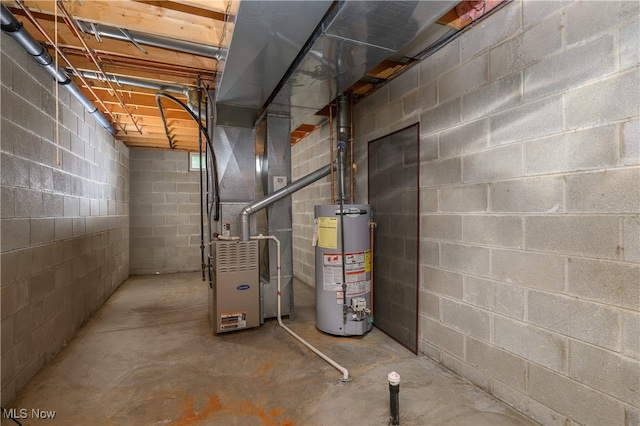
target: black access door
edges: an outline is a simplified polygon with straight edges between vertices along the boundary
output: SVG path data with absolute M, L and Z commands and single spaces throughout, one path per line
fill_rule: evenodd
M 375 231 L 373 257 L 374 325 L 416 354 L 418 350 L 419 236 L 419 125 L 416 124 L 370 142 L 368 148 L 369 202 L 372 206 L 377 227 Z

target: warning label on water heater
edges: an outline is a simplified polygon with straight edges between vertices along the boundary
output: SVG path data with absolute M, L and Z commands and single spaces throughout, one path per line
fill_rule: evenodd
M 317 235 L 317 245 L 322 248 L 335 249 L 337 248 L 337 232 L 338 222 L 337 218 L 320 217 L 316 219 Z
M 366 263 L 370 261 L 369 251 L 363 252 L 345 253 L 345 275 L 347 291 L 345 296 L 350 297 L 365 294 L 370 291 L 370 281 L 366 279 L 366 273 L 370 270 L 370 266 Z M 326 291 L 342 291 L 343 274 L 342 273 L 342 254 L 323 254 L 323 289 Z

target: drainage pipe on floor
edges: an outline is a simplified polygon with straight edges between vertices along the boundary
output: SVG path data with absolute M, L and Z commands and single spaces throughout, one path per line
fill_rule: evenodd
M 116 131 L 108 120 L 84 94 L 76 84 L 71 80 L 62 67 L 56 67 L 54 60 L 42 45 L 34 39 L 31 35 L 7 8 L 2 3 L 0 10 L 1 27 L 3 31 L 10 35 L 28 53 L 52 76 L 57 83 L 67 88 L 68 90 L 100 124 L 104 128 L 111 134 L 115 135 Z
M 271 193 L 264 198 L 244 207 L 240 214 L 240 240 L 247 241 L 250 239 L 250 227 L 249 216 L 254 213 L 282 199 L 328 175 L 334 166 L 329 164 L 291 183 L 277 191 Z
M 399 413 L 399 395 L 400 375 L 394 371 L 388 374 L 389 389 L 390 395 L 390 416 L 389 425 L 396 426 L 400 424 Z
M 271 235 L 266 236 L 260 235 L 258 236 L 251 236 L 250 239 L 259 240 L 271 240 L 275 241 L 277 250 L 277 320 L 280 327 L 281 327 L 291 335 L 317 355 L 342 373 L 343 375 L 340 380 L 343 382 L 347 382 L 351 380 L 347 369 L 339 364 L 306 341 L 286 326 L 284 324 L 281 317 L 281 268 L 280 241 L 275 236 Z

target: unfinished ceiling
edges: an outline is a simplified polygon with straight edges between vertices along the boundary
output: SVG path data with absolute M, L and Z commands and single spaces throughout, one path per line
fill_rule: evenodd
M 25 29 L 55 57 L 57 47 L 59 64 L 117 131 L 115 138 L 131 147 L 170 148 L 192 151 L 199 149 L 198 124 L 176 101 L 189 105 L 197 115 L 198 98 L 195 89 L 199 87 L 219 90 L 219 102 L 260 110 L 273 105 L 294 115 L 292 144 L 315 129 L 325 119 L 326 107 L 341 91 L 351 92 L 357 97 L 365 96 L 421 58 L 429 50 L 497 5 L 501 1 L 464 1 L 458 5 L 452 1 L 396 2 L 395 8 L 420 23 L 420 27 L 399 35 L 393 34 L 400 44 L 385 38 L 395 23 L 381 20 L 387 12 L 365 15 L 387 2 L 282 1 L 194 0 L 151 1 L 143 0 L 45 0 L 25 1 L 1 0 L 22 24 Z M 326 83 L 339 78 L 343 87 L 336 86 L 311 100 L 308 89 L 317 83 L 312 70 L 326 69 L 327 51 L 335 53 L 336 47 L 343 52 L 335 57 L 342 62 L 364 52 L 364 60 L 350 66 L 331 66 L 339 75 L 328 78 L 315 75 Z M 357 38 L 365 28 L 357 22 L 369 24 L 369 30 L 362 41 Z M 384 45 L 373 53 L 372 47 L 379 40 Z M 170 96 L 157 97 L 159 91 Z

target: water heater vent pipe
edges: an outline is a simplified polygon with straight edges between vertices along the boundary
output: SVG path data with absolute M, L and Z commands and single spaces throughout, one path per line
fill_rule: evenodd
M 328 175 L 334 167 L 331 163 L 291 183 L 277 191 L 272 192 L 262 199 L 254 202 L 244 207 L 240 214 L 240 240 L 247 241 L 250 239 L 250 229 L 249 216 L 258 211 L 282 199 Z
M 347 382 L 351 380 L 349 376 L 348 370 L 320 351 L 286 326 L 284 324 L 281 317 L 281 258 L 280 241 L 273 235 L 264 236 L 263 234 L 258 236 L 252 236 L 249 238 L 256 240 L 271 240 L 275 241 L 277 249 L 277 320 L 279 325 L 286 331 L 321 358 L 338 370 L 344 374 L 340 380 L 343 382 Z
M 339 191 L 338 196 L 340 201 L 344 202 L 348 200 L 346 184 L 346 164 L 348 153 L 351 149 L 349 144 L 351 137 L 351 118 L 350 99 L 348 94 L 342 94 L 338 97 L 337 104 L 337 123 L 338 163 L 338 173 Z

